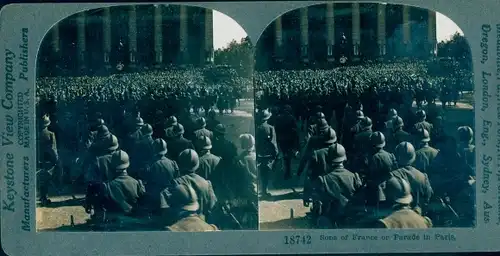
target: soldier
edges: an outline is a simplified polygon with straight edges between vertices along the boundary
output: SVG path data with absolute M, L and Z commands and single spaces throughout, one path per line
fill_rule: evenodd
M 368 181 L 375 181 L 378 177 L 382 177 L 387 174 L 396 169 L 397 165 L 396 159 L 394 155 L 384 150 L 386 144 L 385 140 L 385 136 L 380 132 L 378 131 L 373 133 L 370 137 L 370 145 L 372 146 L 371 153 L 368 159 L 368 163 L 369 169 L 368 173 L 366 173 L 366 177 Z
M 211 180 L 211 176 L 213 172 L 219 164 L 221 158 L 211 153 L 212 145 L 211 139 L 207 136 L 200 135 L 197 139 L 196 146 L 200 161 L 200 165 L 196 173 L 207 180 Z
M 312 151 L 310 157 L 307 161 L 309 162 L 309 169 L 312 171 L 308 174 L 311 181 L 317 178 L 318 176 L 326 174 L 329 167 L 328 164 L 328 148 L 337 143 L 337 139 L 336 132 L 330 127 L 327 132 L 324 134 L 319 135 L 312 138 L 312 142 L 310 139 L 310 144 Z
M 50 119 L 48 115 L 44 115 L 42 118 L 38 138 L 39 159 L 39 166 L 42 170 L 40 173 L 40 185 L 39 189 L 40 195 L 40 200 L 42 205 L 47 205 L 51 203 L 47 196 L 48 196 L 48 187 L 52 180 L 53 171 L 59 162 L 59 158 L 57 148 L 57 143 L 56 138 L 54 133 L 48 130 L 51 123 Z
M 83 141 L 84 143 L 84 147 L 85 149 L 89 149 L 94 140 L 97 135 L 97 131 L 105 124 L 104 120 L 100 118 L 98 118 L 91 124 L 90 124 L 88 132 Z
M 403 229 L 414 228 L 419 228 L 423 229 L 432 227 L 432 223 L 430 219 L 421 215 L 417 210 L 410 208 L 414 197 L 412 197 L 410 184 L 404 179 L 396 177 L 392 177 L 384 183 L 384 194 L 386 202 L 384 205 L 390 213 L 385 217 L 378 220 L 373 228 Z
M 237 155 L 237 147 L 229 140 L 225 137 L 226 133 L 226 127 L 222 124 L 218 124 L 215 128 L 213 134 L 214 138 L 212 142 L 212 148 L 211 152 L 215 155 L 221 157 L 221 164 L 226 168 L 233 164 L 233 161 Z
M 168 117 L 165 123 L 165 130 L 164 134 L 165 134 L 164 140 L 169 143 L 172 138 L 173 140 L 173 127 L 178 124 L 177 119 L 175 116 L 171 116 L 169 117 Z
M 212 109 L 211 108 L 208 112 L 208 120 L 205 122 L 207 123 L 206 126 L 207 129 L 213 132 L 214 131 L 216 126 L 221 123 L 216 119 L 216 112 Z
M 256 203 L 258 191 L 257 190 L 257 168 L 255 146 L 255 138 L 250 134 L 242 134 L 239 138 L 242 151 L 237 159 L 237 166 L 242 172 L 238 174 L 235 180 L 238 184 L 242 184 L 244 186 L 238 186 L 241 192 L 242 193 L 238 193 L 241 197 L 246 198 L 252 202 Z
M 412 195 L 414 199 L 414 205 L 424 209 L 428 205 L 433 192 L 427 175 L 412 167 L 413 162 L 414 163 L 416 156 L 415 150 L 412 144 L 408 142 L 402 142 L 395 148 L 395 154 L 398 165 L 399 168 L 391 172 L 391 175 L 405 180 L 410 184 Z
M 131 128 L 132 126 L 132 128 L 128 134 L 127 135 L 123 144 L 124 144 L 122 149 L 126 151 L 126 152 L 130 152 L 134 150 L 133 149 L 139 142 L 142 139 L 143 135 L 141 130 L 144 123 L 143 119 L 138 116 L 133 120 Z
M 145 188 L 141 181 L 135 179 L 128 175 L 127 170 L 130 165 L 128 154 L 124 151 L 118 150 L 113 153 L 111 162 L 114 170 L 115 170 L 115 176 L 113 180 L 104 183 L 105 190 L 103 192 L 104 202 L 104 208 L 107 213 L 122 215 L 135 215 L 141 206 L 141 201 L 145 193 Z
M 337 143 L 329 147 L 327 155 L 328 167 L 328 172 L 319 176 L 313 181 L 313 189 L 316 193 L 321 205 L 321 209 L 317 214 L 325 217 L 332 223 L 334 228 L 341 224 L 344 215 L 344 209 L 357 190 L 361 188 L 362 184 L 360 177 L 355 173 L 353 173 L 343 167 L 343 163 L 347 160 L 345 148 L 341 145 Z M 326 226 L 320 225 L 324 228 L 331 228 L 332 226 L 328 225 Z
M 416 159 L 414 165 L 414 167 L 424 173 L 427 173 L 429 167 L 436 157 L 438 153 L 438 150 L 430 146 L 429 145 L 430 139 L 430 135 L 428 131 L 424 128 L 420 128 L 417 135 L 418 139 L 419 147 L 416 153 Z
M 373 132 L 372 129 L 372 121 L 368 116 L 367 118 L 366 116 L 362 118 L 358 124 L 358 127 L 357 132 L 354 137 L 354 150 L 356 150 L 356 154 L 364 154 L 368 151 L 370 143 L 370 137 Z
M 168 152 L 169 158 L 177 162 L 178 157 L 180 153 L 186 149 L 194 149 L 194 147 L 191 141 L 183 137 L 184 131 L 185 133 L 184 128 L 181 124 L 177 123 L 172 128 L 172 134 L 171 132 L 172 137 L 171 141 L 167 142 Z
M 283 113 L 279 116 L 275 127 L 276 131 L 277 139 L 277 144 L 283 154 L 283 158 L 285 171 L 285 180 L 291 178 L 291 166 L 292 158 L 298 156 L 299 144 L 299 133 L 297 125 L 298 122 L 292 114 L 292 110 L 291 106 L 287 105 L 284 108 Z
M 360 110 L 358 110 L 355 112 L 356 118 L 356 123 L 352 126 L 350 130 L 353 135 L 354 133 L 354 135 L 358 133 L 362 130 L 361 124 L 360 124 L 365 117 L 364 113 Z
M 305 169 L 307 164 L 311 157 L 312 152 L 315 150 L 323 147 L 323 138 L 329 138 L 328 136 L 332 134 L 330 131 L 330 127 L 325 119 L 319 119 L 319 122 L 314 126 L 313 133 L 311 133 L 311 137 L 307 139 L 303 154 L 300 160 L 299 165 L 297 172 L 297 176 L 301 176 L 302 173 Z M 336 143 L 336 135 L 334 130 L 335 140 Z
M 417 122 L 418 123 L 415 123 L 412 130 L 414 135 L 417 136 L 418 134 L 419 129 L 423 128 L 423 129 L 427 130 L 431 135 L 433 131 L 433 125 L 426 121 L 427 116 L 424 110 L 419 110 L 416 112 Z
M 100 126 L 99 126 L 96 132 L 96 134 L 89 148 L 88 152 L 89 152 L 94 155 L 100 155 L 102 151 L 102 146 L 106 144 L 108 142 L 112 135 L 106 125 L 102 125 Z
M 169 186 L 173 184 L 174 179 L 180 176 L 179 172 L 179 168 L 176 162 L 166 157 L 167 151 L 167 143 L 162 139 L 158 138 L 154 140 L 153 147 L 154 151 L 151 163 L 146 170 L 144 178 L 146 189 L 149 199 L 150 206 L 153 210 L 154 213 L 160 205 L 160 200 L 159 196 L 162 191 Z
M 108 182 L 114 178 L 114 166 L 112 166 L 112 159 L 113 155 L 119 147 L 117 136 L 111 135 L 111 139 L 109 140 L 109 144 L 103 148 L 103 154 L 95 157 L 91 163 L 89 167 L 88 172 L 85 172 L 85 179 L 86 183 Z
M 389 131 L 392 131 L 393 127 L 392 126 L 392 120 L 398 116 L 398 115 L 397 111 L 393 108 L 389 109 L 386 122 L 385 120 L 385 129 Z
M 321 112 L 317 112 L 314 116 L 311 117 L 311 123 L 308 127 L 307 131 L 307 135 L 305 138 L 306 143 L 308 141 L 310 137 L 317 135 L 319 131 L 324 130 L 328 127 L 328 123 L 327 123 L 325 115 Z
M 393 131 L 389 141 L 390 146 L 388 148 L 390 152 L 393 152 L 396 146 L 400 143 L 406 141 L 412 141 L 412 138 L 410 134 L 403 130 L 404 124 L 403 119 L 399 116 L 395 118 L 394 117 L 392 127 L 393 125 Z
M 430 134 L 431 138 L 431 145 L 437 149 L 440 149 L 441 145 L 445 140 L 448 135 L 446 133 L 444 127 L 443 121 L 443 117 L 441 116 L 437 116 L 434 123 L 433 132 Z
M 198 155 L 195 150 L 190 149 L 186 149 L 180 153 L 178 159 L 178 163 L 181 176 L 173 180 L 175 185 L 180 185 L 182 184 L 190 186 L 193 188 L 198 196 L 198 202 L 200 206 L 199 212 L 202 219 L 204 219 L 209 216 L 217 202 L 217 198 L 214 192 L 212 187 L 212 183 L 201 177 L 196 172 L 200 164 Z M 168 195 L 170 188 L 166 188 L 162 193 L 162 197 Z
M 472 176 L 475 176 L 475 146 L 472 144 L 474 135 L 472 128 L 471 128 L 467 126 L 462 126 L 457 129 L 458 137 L 458 152 L 460 157 L 465 160 L 466 163 L 470 168 L 473 172 L 468 175 Z
M 168 194 L 162 194 L 161 207 L 163 210 L 163 218 L 160 223 L 163 227 L 165 223 L 170 225 L 166 227 L 166 230 L 174 232 L 196 232 L 217 231 L 218 229 L 215 225 L 205 222 L 204 218 L 199 215 L 200 209 L 199 199 L 194 189 L 190 186 L 186 184 L 180 184 L 171 189 Z
M 259 176 L 261 179 L 261 183 L 262 187 L 261 192 L 263 196 L 270 196 L 270 193 L 268 191 L 268 186 L 270 177 L 270 173 L 272 172 L 274 163 L 278 154 L 278 151 L 276 139 L 276 135 L 274 127 L 268 124 L 267 122 L 271 116 L 270 112 L 266 110 L 260 111 L 257 117 L 256 138 L 256 147 L 257 161 L 259 169 Z
M 150 159 L 153 155 L 153 143 L 154 141 L 152 137 L 153 133 L 152 126 L 148 124 L 144 124 L 141 129 L 142 138 L 138 141 L 132 150 L 130 155 L 131 159 L 131 168 L 133 171 L 133 173 L 128 173 L 133 177 L 139 179 L 143 179 L 143 172 L 147 167 L 150 161 Z
M 194 131 L 194 138 L 198 138 L 202 136 L 206 136 L 207 137 L 211 140 L 213 139 L 213 134 L 211 130 L 206 129 L 206 122 L 205 118 L 201 117 L 197 119 L 197 123 L 198 129 Z

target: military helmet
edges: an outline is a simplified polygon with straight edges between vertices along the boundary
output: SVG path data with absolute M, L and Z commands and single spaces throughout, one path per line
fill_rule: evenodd
M 43 127 L 48 127 L 51 123 L 51 122 L 50 118 L 48 114 L 46 114 L 42 116 L 42 121 L 41 123 Z
M 430 135 L 426 128 L 421 128 L 417 130 L 417 135 L 421 143 L 422 142 L 429 142 L 430 140 Z
M 185 131 L 183 125 L 179 123 L 177 123 L 173 125 L 172 132 L 172 136 L 176 136 L 183 135 Z
M 141 129 L 142 134 L 148 136 L 148 135 L 152 135 L 153 133 L 153 129 L 151 125 L 149 124 L 144 124 Z
M 458 137 L 459 141 L 462 142 L 468 142 L 470 143 L 473 139 L 474 134 L 472 128 L 468 126 L 462 126 L 457 129 Z
M 326 130 L 330 127 L 326 119 L 320 119 L 318 123 L 315 125 L 317 125 L 317 129 L 320 133 L 323 132 L 328 131 Z
M 398 116 L 398 114 L 397 110 L 393 109 L 395 108 L 390 108 L 392 109 L 389 109 L 388 114 L 389 119 L 393 119 L 394 117 Z
M 361 120 L 360 122 L 360 126 L 363 128 L 368 128 L 372 127 L 372 120 L 368 117 L 364 116 Z
M 259 118 L 261 121 L 265 121 L 269 120 L 272 115 L 273 114 L 266 109 L 259 112 Z
M 109 137 L 110 133 L 111 134 L 107 126 L 105 125 L 101 125 L 103 126 L 99 126 L 97 130 L 97 137 L 103 139 Z
M 111 162 L 115 170 L 120 171 L 127 169 L 130 165 L 129 155 L 124 151 L 122 150 L 117 150 L 119 151 L 115 151 L 112 155 Z
M 393 129 L 397 129 L 404 126 L 404 123 L 402 118 L 398 116 L 397 116 L 392 120 L 393 126 L 392 124 L 393 128 Z
M 224 125 L 222 124 L 217 124 L 215 128 L 214 129 L 214 133 L 218 134 L 223 135 L 226 133 L 226 129 Z
M 202 135 L 197 138 L 197 143 L 199 148 L 202 149 L 208 150 L 212 148 L 212 143 L 210 138 L 206 136 Z
M 253 135 L 249 134 L 243 134 L 239 136 L 240 142 L 240 144 L 242 149 L 247 150 L 254 148 L 255 144 L 255 139 Z
M 405 180 L 401 178 L 397 177 L 392 177 L 386 181 L 382 184 L 384 195 L 386 201 L 393 202 L 401 204 L 408 205 L 414 200 L 411 194 L 411 188 L 409 183 Z
M 315 117 L 316 121 L 317 119 L 318 121 L 326 118 L 325 114 L 322 112 L 316 112 Z
M 177 124 L 177 118 L 174 116 L 169 116 L 166 121 L 166 126 L 169 127 L 174 125 Z
M 139 116 L 135 117 L 134 121 L 136 126 L 143 126 L 144 124 L 144 122 L 142 118 L 138 115 Z
M 153 149 L 155 154 L 158 155 L 164 155 L 168 152 L 167 148 L 167 144 L 163 139 L 159 138 L 158 138 L 153 141 Z
M 103 125 L 105 125 L 105 121 L 101 118 L 96 118 L 98 119 L 95 119 L 93 123 L 91 125 L 91 129 L 95 131 L 95 130 L 99 129 L 97 128 Z
M 193 173 L 198 169 L 199 165 L 199 157 L 195 150 L 189 149 L 185 149 L 180 153 L 178 157 L 178 161 L 179 169 L 180 169 L 182 173 Z
M 383 148 L 386 144 L 385 137 L 383 133 L 378 131 L 376 131 L 370 135 L 370 139 L 371 145 L 377 148 Z
M 416 114 L 417 118 L 420 119 L 426 118 L 426 112 L 423 110 L 421 109 L 417 111 Z
M 400 167 L 411 165 L 415 161 L 416 155 L 414 146 L 411 143 L 407 142 L 401 142 L 396 146 L 395 151 L 395 156 L 398 163 Z
M 358 109 L 355 113 L 357 119 L 360 119 L 364 117 L 364 115 L 363 111 L 359 110 Z
M 324 137 L 325 143 L 329 144 L 336 143 L 337 141 L 337 137 L 336 133 L 334 129 L 330 127 L 329 126 L 324 134 Z
M 334 163 L 341 163 L 346 161 L 347 159 L 346 155 L 346 151 L 344 147 L 341 144 L 337 143 L 328 148 L 328 156 L 330 160 Z
M 201 117 L 197 119 L 197 124 L 199 128 L 205 128 L 206 126 L 206 121 L 204 117 Z
M 113 151 L 118 149 L 119 147 L 119 145 L 117 137 L 115 135 L 111 135 L 109 138 L 107 145 L 106 145 L 108 150 L 109 150 Z
M 182 210 L 186 211 L 195 212 L 199 210 L 200 208 L 195 190 L 189 185 L 185 184 L 181 184 L 176 186 L 172 189 L 169 204 L 170 207 L 175 210 Z

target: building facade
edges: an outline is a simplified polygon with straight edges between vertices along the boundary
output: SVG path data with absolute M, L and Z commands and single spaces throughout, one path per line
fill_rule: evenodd
M 363 60 L 376 59 L 386 59 L 402 57 L 428 58 L 436 55 L 437 48 L 436 29 L 436 13 L 430 10 L 407 6 L 376 3 L 332 3 L 312 6 L 291 11 L 279 17 L 268 27 L 259 40 L 256 51 L 256 68 L 260 70 L 287 67 L 292 68 L 315 65 L 328 67 L 341 64 Z
M 71 73 L 83 71 L 87 73 L 100 70 L 112 70 L 122 65 L 126 68 L 159 68 L 170 65 L 192 65 L 197 66 L 213 62 L 213 12 L 209 9 L 179 5 L 130 5 L 95 9 L 78 13 L 67 18 L 54 25 L 44 38 L 38 55 L 39 67 L 41 75 L 62 71 Z

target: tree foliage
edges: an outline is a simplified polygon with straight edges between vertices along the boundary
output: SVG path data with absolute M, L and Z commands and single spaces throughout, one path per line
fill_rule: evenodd
M 228 44 L 225 48 L 217 49 L 214 53 L 214 64 L 219 65 L 226 65 L 236 69 L 239 74 L 247 77 L 252 75 L 252 73 L 254 62 L 254 47 L 248 36 L 238 41 L 234 40 Z
M 450 58 L 454 60 L 459 62 L 461 68 L 471 70 L 472 68 L 471 49 L 467 40 L 464 36 L 456 32 L 451 38 L 451 39 L 446 41 L 442 41 L 438 43 L 438 57 L 443 58 Z

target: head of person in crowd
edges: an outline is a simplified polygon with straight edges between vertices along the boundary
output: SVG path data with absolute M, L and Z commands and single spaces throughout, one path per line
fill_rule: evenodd
M 97 132 L 97 136 L 96 136 L 98 140 L 103 140 L 108 138 L 112 135 L 111 134 L 107 126 L 106 125 L 102 125 L 101 127 L 100 125 L 96 131 Z
M 199 167 L 200 162 L 199 161 L 199 157 L 196 151 L 191 149 L 184 149 L 179 155 L 177 164 L 178 164 L 181 175 L 191 174 L 196 172 L 196 171 Z
M 423 110 L 421 109 L 416 112 L 416 117 L 419 122 L 425 121 L 427 116 L 426 117 L 426 112 Z
M 330 165 L 335 168 L 336 167 L 343 167 L 343 164 L 347 161 L 347 157 L 345 148 L 340 144 L 336 143 L 328 147 L 328 151 L 327 155 L 330 162 Z
M 116 150 L 112 155 L 111 160 L 111 164 L 113 167 L 117 176 L 121 175 L 125 173 L 126 175 L 128 169 L 130 165 L 130 161 L 129 156 L 125 151 L 121 150 Z
M 254 151 L 255 149 L 255 139 L 253 135 L 249 134 L 241 134 L 239 137 L 240 145 L 241 149 L 245 151 Z
M 258 114 L 258 121 L 261 123 L 265 123 L 271 118 L 272 114 L 268 109 L 263 109 L 265 110 L 261 110 Z
M 471 127 L 467 126 L 462 126 L 458 128 L 457 131 L 458 142 L 463 145 L 468 145 L 472 144 L 474 136 L 474 133 Z
M 216 113 L 214 109 L 210 109 L 207 116 L 210 120 L 214 120 L 216 117 Z
M 179 123 L 176 123 L 172 128 L 172 137 L 176 138 L 180 138 L 183 137 L 184 133 L 185 133 L 184 126 Z
M 158 138 L 153 141 L 153 151 L 156 157 L 162 157 L 166 155 L 168 151 L 167 146 L 167 144 L 164 139 Z
M 377 152 L 381 150 L 385 147 L 386 143 L 385 135 L 381 132 L 379 131 L 375 131 L 377 132 L 373 132 L 370 136 L 370 142 L 374 150 Z
M 196 124 L 198 129 L 202 129 L 206 127 L 206 121 L 204 117 L 200 117 L 196 120 Z
M 144 124 L 141 129 L 141 132 L 144 137 L 152 137 L 153 131 L 153 129 L 151 125 L 149 124 Z
M 174 116 L 169 116 L 166 121 L 165 124 L 166 127 L 170 127 L 177 124 L 178 122 L 176 117 Z
M 382 184 L 383 197 L 381 201 L 385 201 L 385 205 L 398 208 L 401 207 L 407 207 L 411 205 L 413 198 L 411 192 L 411 187 L 409 183 L 405 180 L 401 178 L 397 177 L 392 177 Z
M 105 125 L 105 121 L 101 118 L 98 118 L 94 120 L 90 125 L 90 131 L 97 131 L 101 125 L 102 126 Z
M 114 152 L 119 149 L 119 144 L 118 140 L 116 136 L 111 134 L 108 138 L 102 141 L 102 148 L 105 154 L 106 153 L 110 153 Z
M 355 112 L 356 120 L 359 122 L 365 117 L 363 111 L 359 110 L 358 110 Z
M 398 116 L 397 116 L 393 119 L 392 120 L 392 127 L 393 131 L 397 131 L 402 130 L 404 126 L 404 122 L 402 118 Z
M 419 148 L 421 148 L 429 146 L 430 139 L 430 135 L 429 130 L 428 132 L 425 128 L 421 128 L 417 130 L 416 138 L 419 143 Z
M 133 123 L 133 129 L 138 130 L 139 130 L 143 127 L 144 123 L 144 121 L 140 116 L 136 116 L 135 118 L 134 116 Z
M 201 156 L 206 154 L 209 153 L 212 148 L 212 142 L 210 138 L 202 135 L 202 136 L 197 137 L 195 143 L 197 150 L 198 154 Z
M 392 120 L 399 115 L 398 114 L 398 113 L 396 109 L 392 108 L 390 109 L 389 109 L 387 117 L 387 120 Z
M 317 129 L 319 135 L 324 134 L 327 132 L 330 127 L 326 119 L 320 119 L 317 123 L 316 129 Z
M 313 122 L 314 120 L 315 124 L 319 124 L 323 121 L 321 120 L 326 120 L 326 117 L 324 113 L 322 112 L 316 112 L 313 117 Z
M 221 139 L 219 138 L 224 138 L 226 134 L 226 127 L 222 124 L 217 124 L 215 127 L 213 132 L 214 138 Z
M 399 167 L 402 167 L 411 166 L 414 162 L 416 158 L 416 154 L 414 146 L 411 143 L 407 142 L 401 142 L 396 146 L 395 151 L 394 153 Z
M 190 186 L 186 184 L 179 184 L 169 191 L 171 194 L 167 201 L 168 207 L 168 213 L 173 215 L 169 216 L 176 218 L 180 218 L 185 217 L 191 215 L 197 214 L 200 209 L 200 206 L 198 202 L 198 197 L 194 189 Z
M 372 129 L 372 122 L 371 118 L 370 118 L 366 116 L 364 116 L 360 121 L 360 127 L 362 131 L 367 131 Z
M 50 118 L 48 114 L 44 114 L 41 119 L 40 124 L 41 129 L 48 129 L 49 125 L 50 127 L 51 122 Z

